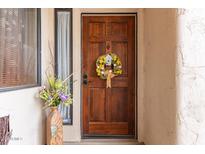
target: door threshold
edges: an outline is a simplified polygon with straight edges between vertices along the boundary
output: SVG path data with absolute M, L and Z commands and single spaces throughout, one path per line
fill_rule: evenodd
M 92 135 L 84 134 L 81 139 L 135 139 L 135 136 L 133 135 Z
M 65 145 L 143 145 L 143 143 L 139 143 L 136 139 L 81 139 L 81 141 L 79 142 L 64 142 Z

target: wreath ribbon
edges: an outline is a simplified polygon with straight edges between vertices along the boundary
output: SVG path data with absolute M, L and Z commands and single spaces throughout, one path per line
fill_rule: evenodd
M 111 88 L 111 79 L 116 76 L 111 72 L 113 71 L 108 71 L 107 79 L 106 82 L 106 86 L 107 88 Z

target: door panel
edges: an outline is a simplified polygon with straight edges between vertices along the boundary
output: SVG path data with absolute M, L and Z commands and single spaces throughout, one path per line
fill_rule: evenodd
M 89 111 L 90 115 L 90 119 L 91 123 L 93 120 L 94 122 L 105 121 L 105 107 L 106 109 L 105 104 L 106 104 L 105 101 L 106 101 L 105 98 L 105 89 L 103 88 L 90 88 L 90 113 Z
M 127 76 L 128 67 L 127 62 L 128 58 L 127 54 L 128 46 L 127 42 L 112 42 L 113 53 L 117 54 L 121 60 L 121 61 L 123 65 L 122 66 L 122 72 L 123 70 L 122 76 Z
M 126 22 L 111 22 L 111 35 L 112 39 L 117 40 L 127 40 L 127 31 L 128 23 Z
M 110 107 L 110 121 L 115 122 L 128 122 L 128 116 L 127 118 L 128 109 L 127 102 L 123 100 L 128 100 L 128 96 L 127 92 L 128 94 L 128 89 L 126 88 L 116 87 L 118 88 L 112 88 L 111 91 L 112 94 L 109 109 Z
M 113 135 L 118 136 L 125 135 L 134 136 L 135 132 L 135 105 L 134 100 L 135 92 L 134 94 L 135 86 L 135 16 L 83 16 L 82 39 L 82 55 L 83 59 L 82 66 L 82 75 L 86 74 L 88 80 L 87 84 L 82 84 L 83 94 L 83 105 L 82 109 L 83 113 L 82 117 L 83 121 L 83 136 L 102 136 Z M 112 52 L 116 54 L 120 57 L 122 64 L 122 68 L 123 72 L 122 75 L 112 78 L 112 88 L 106 88 L 106 81 L 99 78 L 96 73 L 96 62 L 97 58 L 101 55 L 106 54 L 107 50 L 106 49 L 107 43 L 108 41 Z

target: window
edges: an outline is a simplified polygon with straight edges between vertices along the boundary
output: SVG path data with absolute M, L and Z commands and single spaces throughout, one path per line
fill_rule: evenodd
M 40 60 L 40 11 L 37 9 L 25 9 L 11 8 L 7 9 L 1 8 L 0 11 L 0 91 L 2 91 L 27 87 L 35 86 L 40 84 L 40 65 L 41 67 Z
M 72 39 L 71 41 L 72 35 L 72 9 L 55 9 L 55 17 L 56 33 L 55 31 L 56 37 L 56 55 L 55 53 L 56 60 L 55 58 L 56 64 L 56 68 L 55 69 L 57 77 L 63 80 L 69 75 L 72 74 Z M 63 123 L 66 124 L 72 124 L 72 105 L 71 105 L 67 107 L 61 105 L 60 104 L 59 109 L 63 118 Z M 68 92 L 72 94 L 72 84 L 69 84 L 70 83 L 72 83 L 72 77 L 68 83 L 69 85 Z

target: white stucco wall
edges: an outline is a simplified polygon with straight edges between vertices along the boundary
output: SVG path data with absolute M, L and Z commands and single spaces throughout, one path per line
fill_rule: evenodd
M 179 68 L 177 74 L 177 80 L 179 84 L 179 100 L 177 116 L 178 134 L 178 144 L 205 144 L 205 82 L 205 22 L 205 9 L 178 9 L 178 46 L 177 50 L 178 56 L 178 64 Z
M 5 115 L 9 114 L 10 116 L 11 129 L 13 130 L 12 135 L 12 139 L 9 144 L 45 144 L 45 118 L 44 113 L 42 110 L 42 103 L 35 96 L 38 91 L 38 87 L 26 89 L 7 92 L 0 92 L 0 115 Z M 54 23 L 54 16 L 53 10 L 47 9 L 42 9 L 42 21 L 41 19 L 42 25 L 42 78 L 44 81 L 45 77 L 44 71 L 48 66 L 50 62 L 50 54 L 48 48 L 48 42 L 51 42 L 53 45 L 54 31 L 53 27 Z M 52 73 L 52 68 L 51 71 Z

